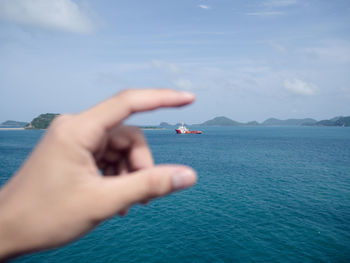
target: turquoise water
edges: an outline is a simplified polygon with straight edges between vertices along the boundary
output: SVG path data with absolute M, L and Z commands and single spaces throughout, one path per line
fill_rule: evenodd
M 84 238 L 64 248 L 31 255 L 14 260 L 14 262 L 199 262 L 332 262 L 350 262 L 350 128 L 292 127 L 238 127 L 236 128 L 206 128 L 203 135 L 175 135 L 172 130 L 160 130 L 146 131 L 146 135 L 157 163 L 165 163 L 176 162 L 190 165 L 198 171 L 199 177 L 198 184 L 192 189 L 155 201 L 146 207 L 140 206 L 134 207 L 126 218 L 116 217 L 104 223 Z M 43 133 L 39 131 L 0 131 L 0 181 L 2 185 L 18 167 Z

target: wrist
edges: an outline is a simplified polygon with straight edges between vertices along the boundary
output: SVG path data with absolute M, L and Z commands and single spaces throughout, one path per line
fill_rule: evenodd
M 0 245 L 1 243 L 0 250 L 0 262 L 2 262 L 12 257 L 16 254 L 16 248 L 14 238 L 15 234 L 13 231 L 13 226 L 12 226 L 10 217 L 2 206 L 0 206 Z
M 7 185 L 1 189 L 0 194 L 0 255 L 0 262 L 6 261 L 6 260 L 14 257 L 20 253 L 20 249 L 21 243 L 17 239 L 18 231 L 20 231 L 20 224 L 19 220 L 20 216 L 16 216 L 16 207 L 11 205 L 12 201 L 10 197 L 11 196 L 8 190 L 8 185 Z

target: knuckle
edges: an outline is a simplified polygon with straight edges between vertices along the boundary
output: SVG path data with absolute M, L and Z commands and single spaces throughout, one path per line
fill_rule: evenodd
M 127 89 L 122 91 L 115 96 L 115 100 L 121 101 L 123 106 L 124 104 L 124 108 L 126 108 L 129 112 L 130 115 L 133 111 L 133 99 L 135 94 L 135 90 L 133 90 Z
M 128 99 L 132 96 L 133 91 L 129 89 L 124 89 L 126 90 L 123 90 L 119 93 L 116 95 L 121 97 L 122 97 L 122 98 L 127 100 Z

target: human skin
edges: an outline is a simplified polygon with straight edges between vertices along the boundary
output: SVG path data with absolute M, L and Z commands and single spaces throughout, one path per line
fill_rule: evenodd
M 189 167 L 178 165 L 154 165 L 151 153 L 142 132 L 136 127 L 125 126 L 121 123 L 133 113 L 152 110 L 162 107 L 179 107 L 192 103 L 195 98 L 191 93 L 160 89 L 158 90 L 130 90 L 124 91 L 97 105 L 79 114 L 73 115 L 63 115 L 55 119 L 38 145 L 19 170 L 0 191 L 0 261 L 28 253 L 61 246 L 77 239 L 91 230 L 103 221 L 117 214 L 123 215 L 127 213 L 129 207 L 137 203 L 145 203 L 153 199 L 193 185 L 196 180 L 196 172 Z

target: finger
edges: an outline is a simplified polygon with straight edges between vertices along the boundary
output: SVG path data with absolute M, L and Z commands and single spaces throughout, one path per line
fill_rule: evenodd
M 108 195 L 110 199 L 111 205 L 110 209 L 117 209 L 129 207 L 133 204 L 141 202 L 145 200 L 161 197 L 171 193 L 191 186 L 196 182 L 197 177 L 195 171 L 188 167 L 177 165 L 161 165 L 132 173 L 128 176 L 104 178 L 104 183 L 103 190 L 104 194 Z M 109 214 L 117 213 L 119 211 L 105 211 Z
M 99 143 L 99 150 L 94 153 L 94 157 L 97 162 L 100 162 L 103 156 L 105 151 L 106 151 L 107 145 L 107 137 L 102 137 Z
M 135 142 L 129 153 L 129 162 L 131 170 L 131 171 L 135 171 L 151 167 L 154 165 L 154 162 L 152 154 L 146 141 L 143 136 L 136 142 Z
M 123 153 L 122 152 L 111 149 L 107 149 L 103 155 L 101 156 L 102 160 L 108 163 L 115 163 L 123 157 Z
M 140 128 L 133 126 L 121 126 L 111 132 L 111 148 L 119 152 L 124 149 L 128 147 L 127 155 L 128 153 L 128 164 L 131 171 L 135 171 L 141 169 L 147 168 L 153 166 L 153 158 L 144 135 Z
M 113 165 L 108 164 L 103 170 L 103 175 L 110 176 L 115 175 L 117 171 L 116 170 L 115 166 Z
M 117 161 L 112 163 L 108 163 L 102 168 L 103 174 L 103 175 L 110 176 L 122 175 L 126 174 L 131 170 L 127 160 L 125 159 L 127 158 L 122 158 Z
M 138 127 L 132 126 L 119 126 L 111 131 L 109 137 L 108 145 L 104 153 L 98 163 L 106 163 L 107 165 L 103 167 L 104 173 L 106 175 L 115 175 L 138 170 L 146 168 L 153 166 L 153 158 L 143 133 Z
M 115 174 L 113 175 L 124 175 L 128 173 L 131 169 L 130 168 L 129 162 L 126 158 L 122 158 L 124 159 L 121 159 L 117 165 L 117 169 Z
M 82 123 L 86 121 L 92 122 L 96 125 L 98 125 L 104 129 L 107 130 L 115 126 L 132 114 L 138 112 L 153 110 L 162 107 L 179 107 L 193 102 L 195 98 L 193 94 L 186 92 L 180 92 L 173 90 L 162 89 L 154 90 L 148 90 L 130 90 L 124 91 L 112 97 L 90 109 L 80 114 L 80 118 L 83 120 Z

